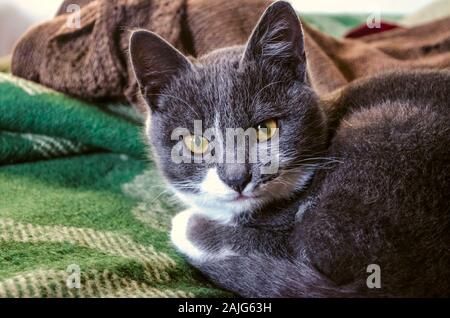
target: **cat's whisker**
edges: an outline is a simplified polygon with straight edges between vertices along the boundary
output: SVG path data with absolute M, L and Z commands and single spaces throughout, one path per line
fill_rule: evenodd
M 163 191 L 156 196 L 149 204 L 152 205 L 154 203 L 164 195 L 164 194 L 169 192 L 169 190 L 167 189 Z
M 266 89 L 272 86 L 283 82 L 281 81 L 276 81 L 268 84 L 258 91 L 253 98 L 251 104 L 251 106 L 254 106 L 255 103 L 259 97 L 260 94 Z

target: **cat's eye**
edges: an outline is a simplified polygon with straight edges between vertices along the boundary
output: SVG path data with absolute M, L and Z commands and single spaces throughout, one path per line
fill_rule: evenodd
M 256 127 L 257 129 L 257 135 L 258 141 L 263 142 L 270 140 L 275 134 L 278 128 L 277 121 L 274 119 L 269 119 L 260 124 Z
M 207 139 L 203 137 L 194 135 L 188 135 L 190 136 L 185 136 L 183 139 L 186 146 L 193 154 L 203 154 L 208 150 L 209 144 L 209 143 Z

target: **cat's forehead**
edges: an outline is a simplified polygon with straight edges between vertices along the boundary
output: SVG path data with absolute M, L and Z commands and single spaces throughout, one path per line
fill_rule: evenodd
M 236 120 L 245 118 L 245 116 L 236 117 L 230 115 L 238 113 L 244 115 L 253 111 L 249 102 L 250 98 L 245 78 L 233 65 L 233 61 L 224 61 L 219 63 L 210 63 L 202 65 L 193 72 L 182 75 L 173 83 L 167 93 L 174 97 L 164 99 L 167 104 L 178 117 L 191 120 L 200 118 L 210 124 L 216 124 L 220 117 L 220 123 L 224 120 Z
M 202 120 L 206 126 L 219 126 L 225 128 L 244 128 L 254 125 L 271 117 L 277 117 L 279 110 L 275 106 L 280 105 L 281 95 L 285 95 L 284 91 L 287 85 L 284 81 L 276 77 L 280 74 L 274 74 L 259 67 L 244 67 L 240 64 L 243 54 L 237 49 L 218 51 L 205 56 L 196 62 L 193 70 L 179 75 L 171 84 L 166 93 L 173 97 L 164 99 L 170 109 L 171 117 L 178 124 L 183 123 L 188 126 L 193 124 L 194 120 Z

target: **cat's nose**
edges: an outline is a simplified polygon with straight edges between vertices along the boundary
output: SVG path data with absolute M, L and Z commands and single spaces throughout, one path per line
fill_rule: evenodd
M 251 176 L 250 174 L 246 174 L 237 178 L 229 178 L 225 181 L 228 186 L 237 192 L 242 193 L 250 181 L 251 180 Z
M 221 178 L 229 187 L 237 192 L 242 193 L 247 185 L 250 183 L 252 177 L 245 165 L 227 165 L 224 170 Z

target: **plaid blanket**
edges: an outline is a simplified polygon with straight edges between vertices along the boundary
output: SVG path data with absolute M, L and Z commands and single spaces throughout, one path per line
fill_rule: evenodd
M 167 191 L 153 163 L 147 159 L 148 150 L 143 141 L 140 119 L 128 106 L 115 104 L 99 107 L 66 96 L 44 87 L 0 72 L 0 297 L 213 297 L 232 296 L 208 283 L 176 253 L 169 241 L 168 232 L 171 217 L 182 208 Z M 363 21 L 366 17 L 326 17 L 306 18 L 322 29 L 332 30 L 336 36 Z
M 180 208 L 167 193 L 152 163 L 146 160 L 146 150 L 140 134 L 140 129 L 129 110 L 118 105 L 111 105 L 108 112 L 37 85 L 5 74 L 0 74 L 0 185 L 0 297 L 178 297 L 221 296 L 226 294 L 209 285 L 179 257 L 170 245 L 167 233 L 171 216 Z

